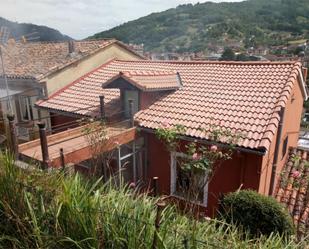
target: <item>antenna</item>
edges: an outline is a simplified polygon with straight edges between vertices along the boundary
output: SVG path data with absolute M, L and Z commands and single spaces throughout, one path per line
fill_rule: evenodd
M 39 38 L 41 37 L 37 34 L 40 34 L 36 31 L 33 31 L 33 32 L 26 34 L 23 35 L 15 39 L 16 42 L 21 42 L 26 43 L 28 41 L 33 41 L 41 39 Z
M 0 56 L 2 68 L 2 71 L 4 79 L 6 89 L 8 100 L 8 110 L 9 114 L 12 114 L 12 102 L 11 97 L 9 91 L 8 83 L 7 78 L 5 71 L 5 63 L 3 59 L 2 46 L 3 46 L 7 43 L 10 33 L 9 28 L 4 26 L 1 26 L 0 31 Z
M 5 26 L 1 26 L 0 29 L 0 43 L 4 45 L 5 44 L 6 44 L 9 38 L 10 32 L 9 28 Z

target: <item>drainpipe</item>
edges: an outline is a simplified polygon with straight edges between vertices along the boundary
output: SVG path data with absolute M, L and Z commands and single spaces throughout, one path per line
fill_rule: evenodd
M 274 190 L 274 186 L 276 175 L 277 167 L 279 152 L 280 144 L 282 133 L 283 124 L 285 108 L 283 107 L 282 107 L 279 113 L 280 120 L 279 121 L 278 130 L 276 139 L 276 143 L 275 147 L 274 156 L 272 167 L 272 171 L 270 185 L 269 192 L 269 196 L 272 196 Z
M 49 157 L 47 141 L 46 130 L 45 123 L 38 123 L 40 139 L 42 155 L 43 167 L 45 169 L 47 169 L 49 164 Z

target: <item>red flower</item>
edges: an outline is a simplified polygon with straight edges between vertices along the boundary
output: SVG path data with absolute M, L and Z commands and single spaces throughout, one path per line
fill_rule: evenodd
M 212 145 L 210 149 L 211 152 L 216 152 L 218 149 L 219 148 L 215 145 Z
M 162 123 L 162 127 L 165 128 L 169 128 L 170 126 L 170 125 L 167 120 L 164 120 Z
M 299 171 L 295 170 L 294 172 L 293 170 L 292 177 L 295 178 L 300 178 L 301 174 Z
M 196 161 L 201 159 L 201 155 L 200 155 L 196 153 L 195 152 L 192 156 L 192 159 Z
M 130 188 L 135 188 L 136 186 L 135 182 L 131 182 L 129 185 Z

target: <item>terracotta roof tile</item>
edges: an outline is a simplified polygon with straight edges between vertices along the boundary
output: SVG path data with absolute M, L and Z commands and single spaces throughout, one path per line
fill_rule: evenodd
M 182 86 L 181 79 L 178 73 L 174 71 L 121 71 L 115 76 L 110 79 L 101 85 L 104 88 L 109 88 L 109 84 L 118 78 L 122 78 L 126 80 L 139 89 L 143 91 L 147 91 L 170 90 L 174 90 L 179 88 Z
M 98 110 L 99 100 L 99 95 L 104 94 L 106 106 L 110 103 L 116 104 L 119 99 L 119 93 L 109 89 L 102 90 L 102 84 L 121 72 L 129 72 L 133 78 L 140 74 L 147 82 L 151 82 L 150 78 L 155 74 L 161 74 L 165 77 L 169 72 L 179 72 L 183 86 L 169 94 L 161 98 L 146 109 L 136 113 L 135 118 L 140 126 L 154 129 L 160 126 L 166 119 L 172 124 L 181 124 L 187 127 L 189 136 L 207 139 L 207 135 L 198 131 L 197 127 L 206 127 L 210 124 L 214 124 L 223 128 L 239 132 L 245 136 L 237 145 L 255 149 L 268 150 L 278 125 L 279 117 L 277 112 L 284 106 L 295 83 L 294 79 L 302 67 L 298 62 L 252 62 L 248 63 L 232 62 L 202 62 L 138 61 L 124 61 L 114 60 L 72 84 L 47 100 L 39 103 L 39 107 L 52 108 L 70 112 L 73 106 L 78 109 L 78 103 L 86 98 L 89 111 L 75 111 L 76 114 L 91 115 L 91 111 Z
M 109 39 L 103 40 L 92 40 L 74 41 L 75 52 L 69 55 L 69 49 L 68 42 L 43 42 L 11 43 L 6 47 L 2 47 L 5 64 L 6 73 L 8 77 L 35 78 L 39 80 L 49 74 L 81 59 L 82 58 L 114 43 L 120 44 L 130 50 L 128 46 L 116 40 Z M 2 62 L 0 60 L 0 68 Z M 136 52 L 131 50 L 134 54 Z M 0 72 L 0 77 L 2 73 Z
M 289 211 L 292 217 L 299 236 L 301 238 L 306 235 L 309 231 L 309 161 L 308 152 L 298 149 L 291 149 L 289 157 L 286 164 L 282 171 L 277 189 L 275 193 L 275 198 L 285 206 Z

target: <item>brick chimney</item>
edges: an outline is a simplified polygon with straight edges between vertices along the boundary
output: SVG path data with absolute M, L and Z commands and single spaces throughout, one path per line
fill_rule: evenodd
M 69 54 L 73 54 L 75 51 L 75 45 L 73 40 L 68 40 L 68 48 Z

